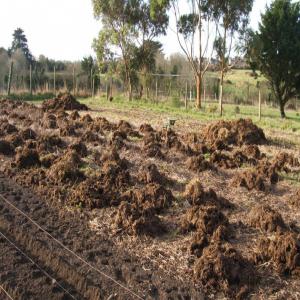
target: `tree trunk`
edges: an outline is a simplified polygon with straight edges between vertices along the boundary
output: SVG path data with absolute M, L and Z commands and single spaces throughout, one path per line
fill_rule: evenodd
M 219 104 L 220 116 L 224 115 L 223 114 L 223 94 L 224 78 L 224 68 L 222 63 L 222 67 L 220 81 L 220 89 L 219 100 Z
M 130 75 L 128 78 L 128 97 L 129 101 L 132 101 L 132 85 Z
M 10 67 L 9 75 L 8 79 L 8 83 L 7 94 L 9 97 L 11 90 L 11 86 L 13 74 L 13 62 L 11 62 Z
M 197 109 L 201 109 L 201 83 L 202 85 L 201 80 L 201 74 L 197 74 L 196 87 L 197 92 L 196 99 L 196 107 Z
M 280 104 L 280 108 L 281 118 L 286 118 L 285 111 L 284 107 L 285 109 L 285 105 L 283 101 L 281 99 Z

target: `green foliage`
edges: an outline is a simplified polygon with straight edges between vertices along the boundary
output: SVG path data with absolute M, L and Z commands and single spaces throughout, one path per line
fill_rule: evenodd
M 25 56 L 28 64 L 31 64 L 34 60 L 34 58 L 31 53 L 28 46 L 28 42 L 23 30 L 20 28 L 18 28 L 14 31 L 13 35 L 13 39 L 12 43 L 11 48 L 9 48 L 8 52 L 10 56 L 14 53 L 19 49 L 21 49 Z
M 122 63 L 124 67 L 121 66 L 117 69 L 121 70 L 129 93 L 129 100 L 132 96 L 132 88 L 137 76 L 137 71 L 149 72 L 155 69 L 155 55 L 162 45 L 154 40 L 157 36 L 166 33 L 168 22 L 168 17 L 166 13 L 166 9 L 156 10 L 153 8 L 165 4 L 158 2 L 149 3 L 149 1 L 135 0 L 93 0 L 94 14 L 96 18 L 101 18 L 103 27 L 94 43 L 94 47 L 100 67 L 104 65 L 109 65 L 118 60 L 118 64 Z M 117 57 L 121 57 L 121 61 L 117 59 Z
M 171 100 L 171 105 L 176 108 L 178 108 L 182 106 L 183 104 L 179 97 L 172 97 Z
M 56 96 L 52 93 L 40 93 L 32 95 L 33 94 L 28 93 L 25 93 L 21 94 L 10 94 L 8 98 L 8 96 L 4 96 L 0 97 L 0 100 L 5 99 L 15 100 L 30 101 L 41 101 L 54 98 Z
M 259 32 L 249 34 L 247 53 L 248 59 L 251 63 L 252 68 L 259 69 L 269 82 L 273 92 L 280 106 L 281 117 L 284 118 L 285 114 L 284 108 L 289 99 L 299 94 L 300 85 L 300 75 L 299 71 L 300 67 L 300 2 L 293 3 L 289 0 L 275 0 L 267 9 L 264 15 L 262 15 L 262 21 L 259 27 Z

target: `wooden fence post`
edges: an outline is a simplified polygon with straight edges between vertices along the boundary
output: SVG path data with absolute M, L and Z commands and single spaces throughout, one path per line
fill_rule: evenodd
M 155 98 L 156 103 L 158 103 L 158 80 L 156 76 L 156 85 Z
M 75 75 L 75 67 L 73 64 L 73 95 L 76 96 L 76 90 Z
M 54 94 L 56 97 L 56 66 L 54 66 L 54 85 L 53 86 Z
M 261 93 L 260 84 L 259 86 L 259 92 L 258 90 L 259 94 L 259 121 L 261 121 Z
M 12 78 L 13 74 L 13 62 L 11 62 L 10 67 L 8 82 L 8 86 L 7 93 L 8 97 L 10 95 L 11 87 Z
M 30 64 L 30 95 L 32 95 L 32 64 Z
M 188 83 L 186 80 L 185 93 L 185 109 L 187 109 L 187 105 L 188 93 Z

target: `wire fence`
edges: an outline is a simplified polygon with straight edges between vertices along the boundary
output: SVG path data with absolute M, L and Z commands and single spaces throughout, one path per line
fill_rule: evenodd
M 85 73 L 80 70 L 71 69 L 62 71 L 56 71 L 43 73 L 42 75 L 31 69 L 22 69 L 12 66 L 0 74 L 0 95 L 14 94 L 18 95 L 23 94 L 48 94 L 55 95 L 60 92 L 68 91 L 78 97 L 89 97 L 100 96 L 108 98 L 112 98 L 118 96 L 126 97 L 126 86 L 119 74 L 107 74 Z M 171 101 L 175 104 L 181 105 L 187 101 L 193 102 L 196 97 L 196 90 L 195 80 L 192 74 L 160 74 L 156 73 L 150 74 L 141 74 L 140 72 L 133 82 L 133 97 L 136 99 L 146 99 L 158 103 L 160 102 Z M 224 103 L 239 105 L 257 105 L 259 101 L 259 94 L 263 104 L 270 106 L 277 107 L 277 103 L 268 85 L 267 81 L 263 80 L 258 85 L 258 80 L 254 78 L 249 70 L 232 70 L 235 75 L 233 80 L 230 75 L 224 82 L 223 93 Z M 201 97 L 203 102 L 212 103 L 217 103 L 220 95 L 220 87 L 219 74 L 216 72 L 207 72 L 202 84 L 202 93 Z M 294 109 L 298 109 L 297 99 L 293 99 L 290 103 L 290 108 Z

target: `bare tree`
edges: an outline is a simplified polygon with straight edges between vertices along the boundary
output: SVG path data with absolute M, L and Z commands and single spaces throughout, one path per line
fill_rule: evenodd
M 197 91 L 196 102 L 196 108 L 200 110 L 202 99 L 201 94 L 204 76 L 210 65 L 212 56 L 213 56 L 214 47 L 213 47 L 217 29 L 217 27 L 210 8 L 209 4 L 207 0 L 195 0 L 187 1 L 187 5 L 188 9 L 187 13 L 182 14 L 182 1 L 178 0 L 175 0 L 171 2 L 176 21 L 176 33 L 179 44 L 185 54 L 192 69 L 195 78 Z

